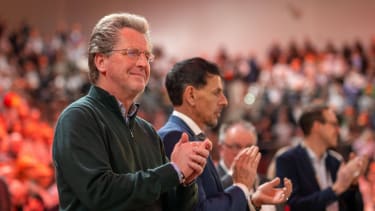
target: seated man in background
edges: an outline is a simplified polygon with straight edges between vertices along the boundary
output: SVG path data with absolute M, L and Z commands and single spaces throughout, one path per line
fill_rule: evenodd
M 245 149 L 245 148 L 257 145 L 257 136 L 255 128 L 250 122 L 243 120 L 239 120 L 224 124 L 220 128 L 219 135 L 220 159 L 219 163 L 216 167 L 222 183 L 224 189 L 232 185 L 233 185 L 233 181 L 232 174 L 233 172 L 232 167 L 234 160 L 241 150 Z M 255 192 L 256 188 L 260 185 L 268 181 L 268 179 L 259 175 L 256 175 L 255 181 L 253 186 L 249 192 Z M 271 211 L 276 210 L 275 205 L 262 205 L 261 207 L 263 211 Z

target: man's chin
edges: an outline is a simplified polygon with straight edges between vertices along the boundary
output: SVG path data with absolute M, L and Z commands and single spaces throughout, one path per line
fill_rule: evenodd
M 218 120 L 214 120 L 216 121 L 212 121 L 207 124 L 207 126 L 212 128 L 217 126 L 218 122 Z
M 140 92 L 144 91 L 145 88 L 147 84 L 143 81 L 137 80 L 135 80 L 131 83 L 133 83 L 133 86 L 135 90 L 139 90 Z
M 333 148 L 337 148 L 338 146 L 338 141 L 334 142 L 336 143 L 331 144 L 332 149 Z

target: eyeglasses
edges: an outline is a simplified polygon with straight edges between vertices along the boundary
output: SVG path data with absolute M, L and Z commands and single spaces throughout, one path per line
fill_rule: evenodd
M 148 62 L 149 63 L 153 62 L 155 57 L 151 52 L 146 51 L 142 51 L 138 49 L 134 48 L 128 48 L 124 49 L 115 49 L 110 51 L 118 52 L 125 56 L 127 56 L 132 59 L 137 60 L 138 60 L 142 53 L 146 58 L 146 59 Z
M 253 146 L 251 145 L 242 146 L 239 144 L 229 144 L 224 142 L 223 145 L 229 149 L 231 150 L 238 151 L 239 151 L 245 148 Z

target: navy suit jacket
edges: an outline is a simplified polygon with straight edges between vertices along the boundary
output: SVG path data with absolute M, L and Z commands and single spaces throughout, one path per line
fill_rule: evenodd
M 339 201 L 339 211 L 358 211 L 363 210 L 363 205 L 361 195 L 357 186 L 349 188 L 347 191 L 338 196 L 333 191 L 331 187 L 321 190 L 315 175 L 315 171 L 309 157 L 308 153 L 305 148 L 300 145 L 292 148 L 282 154 L 276 158 L 276 176 L 282 178 L 286 177 L 291 179 L 293 184 L 293 191 L 288 202 L 292 211 L 296 210 L 311 211 L 325 211 L 327 205 L 328 205 L 335 201 Z M 336 181 L 336 175 L 341 162 L 336 152 L 329 150 L 325 161 L 326 167 L 330 173 L 332 181 Z
M 212 159 L 209 157 L 203 172 L 197 179 L 199 200 L 195 210 L 220 211 L 237 211 L 248 210 L 248 203 L 243 191 L 239 187 L 231 186 L 224 190 L 221 183 L 220 178 L 217 173 Z M 198 140 L 194 136 L 193 132 L 184 121 L 177 117 L 172 115 L 167 122 L 158 132 L 164 144 L 166 153 L 169 159 L 174 146 L 179 140 L 183 132 L 186 132 L 189 136 L 189 140 L 192 141 Z

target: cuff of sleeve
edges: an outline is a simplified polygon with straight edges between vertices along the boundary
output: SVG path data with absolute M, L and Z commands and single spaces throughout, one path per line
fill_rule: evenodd
M 174 162 L 171 162 L 172 165 L 178 175 L 178 177 L 181 185 L 182 184 L 185 182 L 185 177 L 178 167 Z
M 249 209 L 251 211 L 259 211 L 260 209 L 260 207 L 256 207 L 252 202 L 251 197 L 252 192 L 253 194 L 253 190 L 249 190 L 247 186 L 241 183 L 235 183 L 234 186 L 236 186 L 240 188 L 244 193 L 248 203 Z
M 251 193 L 250 192 L 250 191 L 247 186 L 241 183 L 235 183 L 232 185 L 239 187 L 243 192 L 248 203 L 248 204 L 250 210 L 251 211 L 255 210 L 253 206 L 252 205 L 250 198 Z
M 250 198 L 250 195 L 251 193 L 247 186 L 241 183 L 235 183 L 234 186 L 236 186 L 240 188 L 243 192 L 244 193 L 247 200 L 251 199 Z

